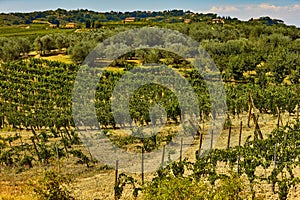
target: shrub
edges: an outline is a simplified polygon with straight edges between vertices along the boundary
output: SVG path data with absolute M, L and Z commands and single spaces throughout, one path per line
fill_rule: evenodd
M 51 200 L 55 199 L 64 200 L 74 199 L 70 194 L 70 193 L 67 188 L 67 184 L 71 181 L 69 179 L 65 177 L 58 174 L 57 172 L 53 171 L 49 171 L 45 172 L 44 177 L 38 181 L 38 183 L 34 185 L 34 191 L 38 196 L 39 199 L 44 200 Z
M 175 177 L 173 176 L 165 177 L 161 179 L 157 179 L 145 187 L 143 191 L 143 197 L 148 200 L 154 199 L 159 200 L 161 199 L 166 200 L 180 199 L 184 200 L 195 199 L 204 200 L 208 199 L 219 200 L 240 200 L 249 198 L 251 196 L 249 192 L 245 192 L 244 183 L 242 179 L 238 177 L 237 173 L 232 173 L 228 176 L 223 176 L 215 185 L 211 185 L 208 181 L 202 180 L 197 181 L 194 179 L 187 177 Z

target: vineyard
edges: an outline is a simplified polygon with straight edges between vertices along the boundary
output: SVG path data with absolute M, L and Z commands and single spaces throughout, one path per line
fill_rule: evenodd
M 259 140 L 248 137 L 244 145 L 221 149 L 210 150 L 199 156 L 198 151 L 196 153 L 196 161 L 192 162 L 185 160 L 170 163 L 167 167 L 163 167 L 156 172 L 155 178 L 145 186 L 136 187 L 136 184 L 141 184 L 140 181 L 133 181 L 131 177 L 124 174 L 120 175 L 118 181 L 117 189 L 124 187 L 124 184 L 133 184 L 133 196 L 138 194 L 137 189 L 143 190 L 146 199 L 199 199 L 267 199 L 271 198 L 286 199 L 295 199 L 299 198 L 298 193 L 296 193 L 299 182 L 299 155 L 297 145 L 297 134 L 299 130 L 299 122 L 276 129 L 270 133 L 267 139 Z M 205 190 L 210 189 L 211 192 Z
M 279 199 L 286 199 L 299 182 L 298 174 L 299 164 L 299 126 L 298 115 L 295 111 L 298 103 L 297 87 L 293 85 L 275 85 L 271 88 L 262 88 L 255 84 L 230 84 L 226 85 L 228 113 L 229 117 L 226 121 L 224 130 L 230 130 L 233 118 L 239 118 L 249 111 L 249 96 L 257 110 L 277 116 L 277 128 L 261 137 L 259 123 L 259 117 L 252 123 L 254 113 L 248 120 L 249 125 L 253 131 L 253 135 L 248 137 L 243 145 L 240 138 L 238 146 L 230 146 L 226 149 L 214 149 L 201 152 L 201 147 L 193 153 L 197 160 L 167 161 L 164 167 L 158 170 L 153 180 L 142 185 L 141 180 L 122 173 L 118 177 L 115 188 L 116 197 L 120 199 L 124 187 L 128 184 L 133 185 L 133 196 L 144 196 L 148 199 L 156 199 L 158 195 L 163 199 L 170 198 L 189 199 L 198 198 L 202 199 L 221 198 L 219 191 L 224 192 L 224 196 L 229 199 L 259 198 L 259 192 L 256 192 L 259 185 L 269 185 L 273 193 L 278 195 Z M 47 167 L 64 168 L 58 164 L 68 160 L 90 168 L 108 169 L 113 166 L 103 166 L 83 147 L 77 132 L 74 128 L 71 111 L 73 85 L 78 67 L 76 65 L 37 59 L 2 64 L 1 73 L 1 125 L 3 131 L 8 132 L 1 137 L 1 169 L 14 168 L 21 174 L 32 168 L 43 166 Z M 106 134 L 114 144 L 126 150 L 140 152 L 140 147 L 146 152 L 159 148 L 171 141 L 176 134 L 176 129 L 165 128 L 160 134 L 144 139 L 140 139 L 134 136 L 121 136 L 116 134 L 117 130 L 111 110 L 110 97 L 117 82 L 126 71 L 126 67 L 119 70 L 106 71 L 99 82 L 96 97 L 96 112 L 103 129 L 112 134 Z M 178 102 L 170 90 L 154 84 L 147 87 L 142 87 L 133 94 L 144 98 L 131 98 L 130 105 L 135 105 L 130 111 L 133 119 L 141 124 L 146 124 L 150 122 L 148 110 L 151 105 L 151 99 L 164 105 L 168 114 L 167 119 L 171 127 L 176 127 L 180 111 Z M 181 69 L 180 71 L 191 84 L 197 93 L 208 93 L 203 79 L 196 72 L 189 69 Z M 208 121 L 210 108 L 209 95 L 199 95 L 200 108 L 203 122 Z M 177 184 L 184 191 L 179 194 L 169 184 Z M 282 116 L 291 115 L 290 121 L 287 125 L 283 124 Z M 199 191 L 201 187 L 210 188 L 214 191 L 210 194 Z M 205 134 L 204 129 L 200 127 L 198 137 L 195 142 Z M 236 182 L 232 187 L 226 188 L 226 184 L 232 184 Z M 195 188 L 195 193 L 191 193 L 189 187 Z
M 285 200 L 300 199 L 300 123 L 299 119 L 300 103 L 300 85 L 299 28 L 280 24 L 268 17 L 245 22 L 229 18 L 223 19 L 225 23 L 213 24 L 214 15 L 184 13 L 180 11 L 172 11 L 134 14 L 141 17 L 138 21 L 130 23 L 123 21 L 131 13 L 99 13 L 82 10 L 68 12 L 60 9 L 52 11 L 29 13 L 17 18 L 20 23 L 40 17 L 65 24 L 72 18 L 77 22 L 77 30 L 61 28 L 48 29 L 44 24 L 30 24 L 30 29 L 23 25 L 0 26 L 0 199 L 149 199 L 276 199 Z M 121 151 L 136 155 L 135 159 L 121 161 L 114 155 Z M 86 102 L 94 104 L 95 120 L 88 107 L 83 106 Z M 215 120 L 224 119 L 218 136 Z M 146 160 L 153 151 L 159 156 L 156 161 Z M 124 164 L 133 166 L 135 173 L 124 170 Z M 87 78 L 78 76 L 85 68 L 89 74 Z M 100 53 L 90 51 L 100 43 Z M 93 143 L 83 133 L 92 132 Z M 219 74 L 213 74 L 209 65 L 215 66 Z M 103 138 L 114 146 L 106 149 Z M 195 52 L 205 52 L 199 60 Z M 91 85 L 95 82 L 94 76 L 98 78 L 93 92 Z M 218 86 L 224 86 L 226 100 L 221 90 Z M 90 14 L 96 22 L 84 17 Z M 204 70 L 197 70 L 197 61 Z M 109 158 L 110 162 L 101 160 L 102 157 Z M 85 100 L 84 94 L 93 97 Z M 184 140 L 187 134 L 191 140 Z M 191 22 L 184 23 L 189 17 Z M 97 56 L 89 60 L 90 55 Z

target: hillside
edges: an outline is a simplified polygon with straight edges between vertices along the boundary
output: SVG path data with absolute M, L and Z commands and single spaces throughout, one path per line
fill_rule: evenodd
M 265 17 L 243 21 L 235 18 L 177 10 L 153 12 L 145 11 L 103 13 L 87 10 L 68 10 L 58 9 L 40 12 L 0 14 L 0 198 L 1 199 L 185 199 L 300 199 L 299 193 L 300 139 L 299 135 L 300 81 L 300 29 L 293 26 L 286 26 L 282 20 Z M 118 161 L 120 151 L 137 156 Z M 152 152 L 158 153 L 158 160 L 149 158 Z M 123 169 L 130 165 L 135 174 Z M 92 52 L 97 46 L 102 48 Z M 85 60 L 89 54 L 93 56 Z
M 132 21 L 149 22 L 163 22 L 172 23 L 185 22 L 187 23 L 205 21 L 210 21 L 213 19 L 222 19 L 227 22 L 232 21 L 240 21 L 236 18 L 232 18 L 229 16 L 219 16 L 214 13 L 194 13 L 190 11 L 178 10 L 152 11 L 142 11 L 120 12 L 110 11 L 112 12 L 98 12 L 90 10 L 85 9 L 71 10 L 58 9 L 56 10 L 39 11 L 27 13 L 0 13 L 0 25 L 15 25 L 48 22 L 55 25 L 64 27 L 68 23 L 72 22 L 80 24 L 88 24 L 92 27 L 95 27 L 104 22 L 116 22 L 121 21 L 128 22 Z M 284 22 L 279 19 L 272 19 L 269 17 L 262 17 L 258 19 L 249 18 L 249 21 L 256 21 L 257 23 L 261 23 L 270 25 L 283 24 Z

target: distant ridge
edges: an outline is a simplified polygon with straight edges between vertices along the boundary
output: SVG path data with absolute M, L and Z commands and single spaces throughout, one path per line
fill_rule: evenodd
M 229 16 L 218 16 L 218 14 L 212 13 L 197 13 L 189 11 L 179 10 L 149 11 L 136 11 L 120 12 L 116 11 L 104 12 L 99 12 L 86 9 L 68 10 L 59 8 L 54 10 L 27 12 L 1 13 L 0 16 L 0 25 L 9 25 L 30 24 L 34 23 L 36 20 L 48 22 L 52 24 L 66 24 L 71 22 L 76 23 L 86 23 L 88 20 L 92 23 L 98 22 L 99 23 L 104 22 L 125 21 L 125 19 L 134 18 L 133 22 L 134 21 L 162 22 L 174 23 L 179 22 L 186 22 L 190 23 L 195 22 L 212 20 L 217 18 L 220 19 L 239 21 L 237 18 L 232 18 Z M 278 24 L 283 24 L 283 21 L 279 19 L 272 19 L 268 16 L 257 19 L 252 18 L 248 21 L 258 21 L 269 25 Z

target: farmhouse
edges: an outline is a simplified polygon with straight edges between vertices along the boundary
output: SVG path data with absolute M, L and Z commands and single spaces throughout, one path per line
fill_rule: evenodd
M 59 26 L 56 24 L 49 24 L 50 28 L 57 28 Z
M 221 23 L 225 23 L 224 19 L 216 18 L 214 19 L 212 19 L 212 23 L 215 24 Z
M 125 18 L 124 22 L 133 22 L 137 19 L 134 17 L 129 17 Z
M 188 23 L 187 24 L 191 23 L 191 19 L 184 19 L 184 23 Z
M 76 28 L 76 23 L 67 23 L 65 27 L 66 28 Z

